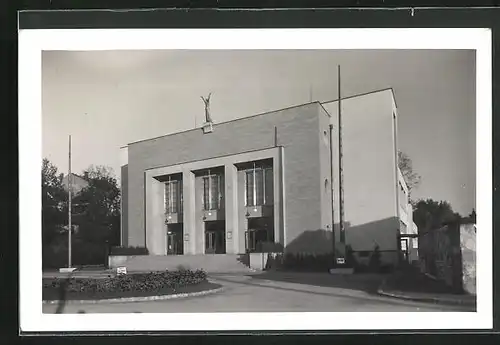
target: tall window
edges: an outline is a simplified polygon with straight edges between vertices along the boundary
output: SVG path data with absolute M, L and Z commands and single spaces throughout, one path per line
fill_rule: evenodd
M 273 175 L 272 168 L 266 168 L 256 167 L 252 169 L 245 172 L 246 196 L 246 206 L 256 206 L 269 205 L 273 203 Z
M 203 199 L 204 210 L 215 210 L 221 208 L 222 194 L 222 183 L 221 178 L 223 177 L 219 174 L 210 174 L 210 171 L 208 176 L 203 177 L 203 186 L 204 190 Z
M 177 213 L 178 207 L 179 181 L 175 180 L 170 180 L 172 181 L 167 181 L 165 184 L 165 209 L 166 213 Z

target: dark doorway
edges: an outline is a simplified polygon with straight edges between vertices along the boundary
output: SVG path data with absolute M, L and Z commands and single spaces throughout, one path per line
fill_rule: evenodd
M 183 226 L 182 222 L 177 224 L 167 224 L 167 255 L 183 255 Z
M 400 240 L 401 246 L 401 250 L 402 258 L 405 262 L 409 262 L 409 240 L 406 238 Z
M 217 221 L 209 221 L 205 222 L 205 254 L 226 254 L 225 231 L 225 220 L 219 220 Z
M 246 252 L 262 252 L 266 251 L 265 245 L 274 243 L 274 225 L 272 217 L 261 217 L 257 218 L 248 218 L 248 230 L 245 237 L 246 247 Z

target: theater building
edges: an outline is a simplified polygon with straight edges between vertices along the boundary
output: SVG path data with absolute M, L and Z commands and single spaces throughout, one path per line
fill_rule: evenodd
M 332 252 L 334 246 L 340 246 L 339 221 L 339 166 L 337 101 L 322 103 L 314 102 L 221 123 L 207 124 L 203 127 L 131 143 L 121 149 L 122 161 L 122 246 L 146 246 L 152 255 L 198 255 L 237 254 L 281 249 L 286 252 L 323 254 Z M 342 110 L 345 241 L 360 255 L 378 245 L 385 261 L 396 261 L 401 248 L 400 235 L 411 218 L 408 213 L 407 191 L 397 166 L 397 111 L 392 88 L 342 99 Z

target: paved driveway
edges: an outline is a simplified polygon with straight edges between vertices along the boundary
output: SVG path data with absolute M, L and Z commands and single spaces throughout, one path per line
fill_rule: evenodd
M 244 276 L 217 276 L 211 278 L 226 287 L 222 293 L 200 297 L 150 302 L 116 303 L 77 305 L 69 304 L 64 307 L 63 313 L 147 313 L 192 312 L 196 313 L 213 312 L 392 312 L 425 312 L 448 311 L 470 311 L 459 307 L 440 306 L 429 304 L 409 302 L 374 295 L 368 291 L 380 278 L 374 277 L 368 277 L 364 283 L 352 284 L 353 288 L 349 288 L 348 284 L 342 283 L 342 278 L 327 278 L 315 279 L 313 275 L 305 276 L 293 276 L 284 277 L 260 276 L 256 277 Z M 57 305 L 43 305 L 43 313 L 55 313 Z M 327 284 L 329 279 L 332 284 Z M 363 290 L 363 286 L 369 287 Z

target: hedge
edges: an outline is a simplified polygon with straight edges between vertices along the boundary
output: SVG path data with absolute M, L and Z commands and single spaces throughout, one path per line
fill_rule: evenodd
M 87 242 L 79 239 L 73 239 L 72 244 L 72 264 L 76 266 L 89 265 L 105 265 L 107 260 L 106 255 L 106 245 L 104 244 Z M 67 238 L 59 238 L 50 245 L 42 246 L 42 265 L 44 269 L 66 267 L 68 263 L 68 249 Z
M 111 247 L 109 255 L 122 255 L 126 256 L 131 255 L 149 255 L 149 252 L 147 248 L 143 247 Z

